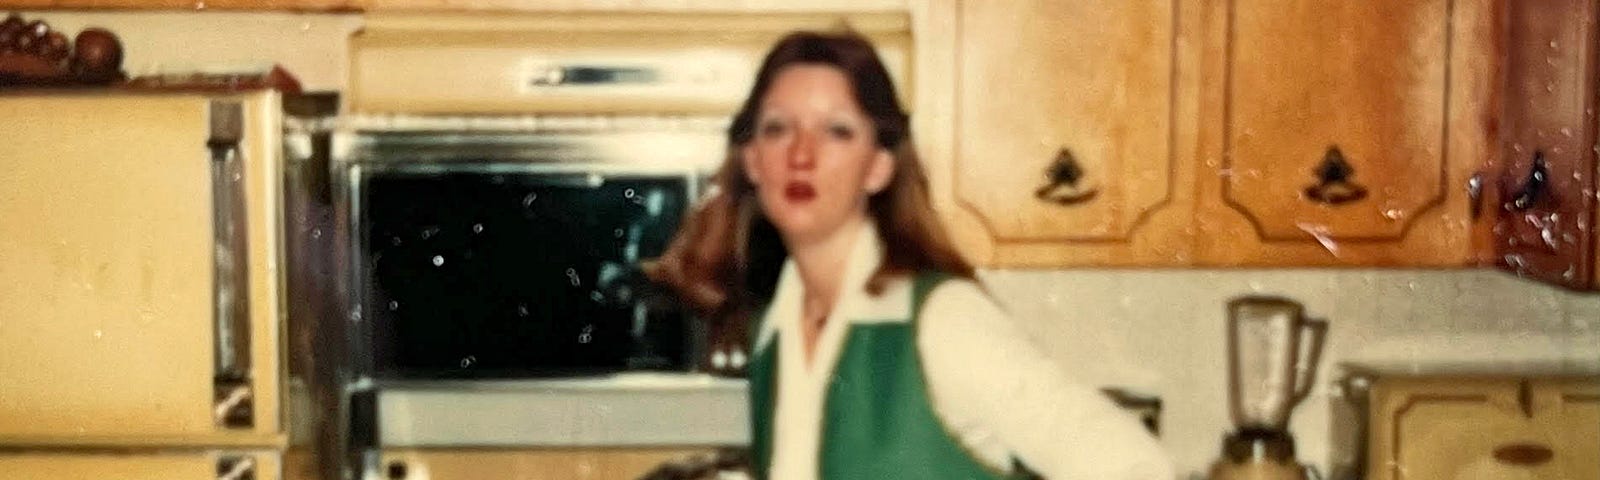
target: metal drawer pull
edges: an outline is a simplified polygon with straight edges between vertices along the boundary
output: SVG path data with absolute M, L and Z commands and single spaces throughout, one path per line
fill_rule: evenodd
M 1497 447 L 1493 452 L 1494 458 L 1504 464 L 1528 467 L 1533 467 L 1549 462 L 1553 457 L 1553 451 L 1547 446 L 1529 443 L 1514 443 Z
M 1057 153 L 1054 159 L 1046 171 L 1046 183 L 1034 192 L 1035 198 L 1060 205 L 1074 205 L 1089 201 L 1097 195 L 1098 189 L 1092 186 L 1080 185 L 1083 178 L 1083 170 L 1069 149 L 1063 147 Z
M 1360 200 L 1367 196 L 1367 189 L 1353 182 L 1354 169 L 1346 160 L 1337 146 L 1330 146 L 1326 152 L 1324 158 L 1314 172 L 1318 182 L 1305 188 L 1304 195 L 1308 198 L 1327 205 L 1336 206 Z

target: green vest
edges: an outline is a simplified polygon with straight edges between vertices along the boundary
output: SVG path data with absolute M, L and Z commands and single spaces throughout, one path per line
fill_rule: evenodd
M 1013 478 L 976 460 L 945 427 L 932 408 L 916 344 L 916 324 L 925 296 L 947 275 L 926 272 L 914 278 L 910 321 L 852 324 L 846 335 L 825 399 L 819 465 L 820 477 L 825 480 L 962 479 L 980 480 Z M 752 420 L 752 452 L 757 478 L 767 478 L 771 460 L 779 343 L 775 337 L 762 348 L 758 346 L 748 369 Z

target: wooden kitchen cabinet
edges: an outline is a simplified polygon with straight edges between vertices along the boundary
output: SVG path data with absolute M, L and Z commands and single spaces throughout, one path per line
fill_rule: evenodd
M 1600 93 L 1600 74 L 1596 67 L 1597 5 L 1593 0 L 1553 0 L 1536 2 L 1511 2 L 1507 3 L 1505 85 L 1502 128 L 1504 137 L 1494 162 L 1485 169 L 1487 198 L 1484 215 L 1492 238 L 1492 263 L 1519 275 L 1575 289 L 1600 288 L 1595 275 L 1600 271 L 1596 225 L 1600 211 L 1596 206 L 1596 98 Z
M 379 477 L 391 480 L 462 480 L 488 478 L 514 478 L 526 480 L 634 480 L 664 463 L 686 459 L 695 455 L 711 453 L 712 448 L 572 448 L 484 449 L 442 448 L 387 449 L 382 452 L 379 467 Z
M 979 2 L 935 1 L 919 17 L 919 39 L 918 130 L 938 206 L 965 252 L 980 264 L 988 266 L 1472 266 L 1478 261 L 1468 182 L 1494 148 L 1500 7 L 1492 0 L 1412 0 L 1388 2 L 1213 0 L 1202 2 L 1130 1 L 1041 2 L 1003 8 Z
M 1600 382 L 1595 379 L 1554 379 L 1433 377 L 1401 378 L 1381 379 L 1372 385 L 1367 478 L 1374 480 L 1437 479 L 1600 479 Z
M 919 71 L 917 115 L 920 139 L 938 202 L 962 249 L 981 264 L 1001 266 L 1154 265 L 1186 262 L 1189 254 L 1190 170 L 1179 156 L 1177 133 L 1182 116 L 1177 111 L 1179 2 L 1172 0 L 1106 0 L 1065 2 L 1040 0 L 1001 5 L 977 1 L 934 1 L 924 13 L 918 47 L 923 67 L 948 71 Z
M 1465 266 L 1472 262 L 1470 208 L 1467 181 L 1492 146 L 1491 108 L 1495 85 L 1495 3 L 1490 0 L 1417 0 L 1370 2 L 1215 0 L 1194 20 L 1202 30 L 1202 130 L 1198 148 L 1197 264 L 1209 266 Z

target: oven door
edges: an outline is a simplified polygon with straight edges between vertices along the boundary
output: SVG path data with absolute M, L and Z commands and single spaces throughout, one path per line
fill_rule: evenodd
M 689 370 L 698 330 L 674 300 L 645 281 L 639 264 L 662 253 L 701 185 L 694 157 L 706 148 L 690 148 L 684 136 L 619 134 L 455 134 L 385 133 L 360 136 L 360 151 L 348 168 L 353 316 L 358 321 L 356 354 L 368 377 L 391 380 L 581 376 L 632 370 Z

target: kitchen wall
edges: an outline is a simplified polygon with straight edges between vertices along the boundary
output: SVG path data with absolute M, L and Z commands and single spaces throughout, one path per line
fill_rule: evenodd
M 1330 403 L 1341 401 L 1332 385 L 1338 362 L 1367 360 L 1421 367 L 1426 363 L 1452 361 L 1459 364 L 1496 362 L 1594 368 L 1600 361 L 1600 296 L 1568 293 L 1491 271 L 1343 270 L 1241 270 L 1237 271 L 1099 270 L 1019 271 L 984 271 L 983 278 L 1044 350 L 1079 379 L 1096 384 L 1127 386 L 1161 395 L 1166 400 L 1163 440 L 1186 471 L 1200 471 L 1217 457 L 1221 438 L 1228 426 L 1224 335 L 1225 301 L 1244 293 L 1281 294 L 1305 303 L 1309 314 L 1330 319 L 1331 327 L 1317 388 L 1295 414 L 1293 426 L 1303 457 L 1327 466 Z M 276 62 L 293 72 L 309 90 L 338 90 L 345 84 L 347 36 L 362 25 L 359 14 L 240 13 L 24 12 L 72 35 L 85 26 L 109 27 L 123 39 L 126 52 L 125 70 L 131 75 Z

